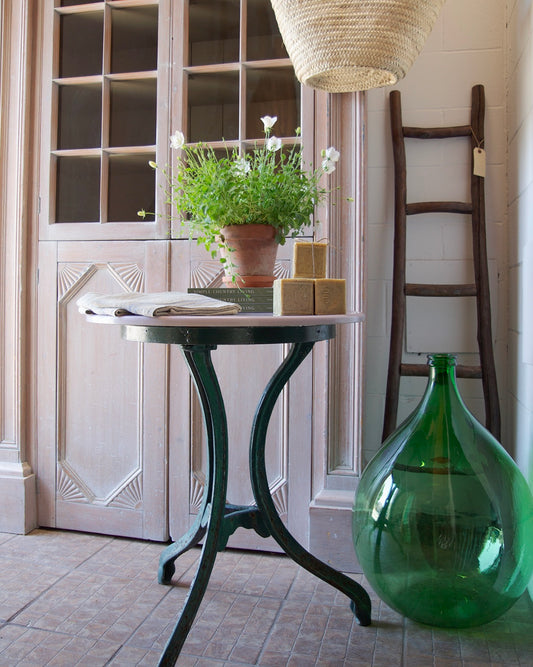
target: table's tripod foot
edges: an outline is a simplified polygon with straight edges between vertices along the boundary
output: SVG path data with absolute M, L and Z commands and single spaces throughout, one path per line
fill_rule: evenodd
M 370 607 L 367 607 L 364 603 L 360 604 L 361 603 L 356 604 L 352 599 L 350 602 L 350 607 L 358 622 L 361 626 L 365 627 L 371 625 L 371 611 Z
M 174 560 L 167 561 L 169 562 L 159 564 L 158 573 L 158 584 L 170 585 L 173 576 L 175 572 L 175 567 Z
M 289 556 L 302 567 L 346 595 L 350 600 L 350 607 L 360 625 L 367 626 L 371 624 L 371 600 L 366 590 L 356 581 L 317 558 L 303 548 L 290 534 L 278 518 L 271 513 L 271 533 Z
M 198 544 L 201 539 L 205 536 L 206 530 L 206 526 L 202 524 L 200 515 L 194 524 L 186 534 L 177 541 L 166 547 L 159 557 L 158 582 L 161 584 L 169 585 L 174 574 L 175 570 L 175 560 L 186 551 Z
M 369 625 L 371 621 L 371 600 L 363 587 L 352 579 L 323 562 L 304 549 L 290 533 L 280 518 L 272 498 L 268 484 L 265 457 L 265 443 L 269 420 L 279 395 L 293 373 L 314 346 L 312 342 L 294 344 L 289 354 L 273 376 L 267 386 L 258 405 L 253 422 L 250 446 L 250 475 L 255 501 L 261 513 L 262 519 L 269 533 L 293 560 L 308 571 L 345 594 L 352 602 L 352 609 L 361 625 Z
M 170 667 L 175 665 L 193 622 L 206 590 L 217 552 L 215 547 L 217 538 L 215 530 L 212 535 L 207 534 L 206 539 L 200 558 L 197 571 L 181 612 L 179 619 L 169 639 L 157 667 Z M 215 519 L 218 525 L 220 516 Z

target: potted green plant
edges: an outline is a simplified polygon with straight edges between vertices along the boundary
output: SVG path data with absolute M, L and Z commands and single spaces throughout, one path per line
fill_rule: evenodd
M 328 192 L 323 183 L 323 177 L 333 171 L 339 158 L 339 152 L 333 147 L 323 150 L 321 168 L 306 171 L 302 165 L 301 146 L 293 144 L 286 152 L 283 148 L 282 141 L 271 133 L 277 117 L 264 116 L 262 120 L 266 139 L 257 143 L 252 151 L 242 154 L 236 149 L 226 148 L 222 156 L 211 147 L 204 144 L 187 145 L 182 131 L 175 132 L 170 139 L 171 147 L 179 152 L 171 170 L 166 170 L 168 202 L 182 214 L 184 223 L 189 224 L 189 235 L 207 248 L 214 257 L 218 255 L 226 271 L 225 283 L 236 282 L 247 287 L 272 285 L 274 264 L 278 245 L 283 245 L 287 238 L 298 236 L 309 223 L 315 207 Z M 248 249 L 254 253 L 249 264 L 243 263 Z M 298 127 L 296 135 L 301 135 Z

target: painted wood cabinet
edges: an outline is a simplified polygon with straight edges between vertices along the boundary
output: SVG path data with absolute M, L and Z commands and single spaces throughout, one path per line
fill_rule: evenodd
M 261 115 L 278 115 L 276 134 L 289 144 L 300 142 L 295 129 L 301 127 L 306 163 L 319 161 L 321 148 L 334 144 L 342 150 L 346 166 L 331 186 L 346 189 L 346 195 L 317 212 L 322 222 L 318 235 L 330 238 L 330 276 L 348 277 L 348 306 L 359 311 L 363 308 L 362 256 L 362 108 L 360 95 L 330 97 L 299 87 L 288 59 L 268 0 L 102 0 L 46 0 L 39 21 L 42 40 L 38 273 L 38 456 L 36 461 L 40 525 L 162 540 L 182 534 L 198 509 L 204 477 L 204 437 L 198 403 L 179 350 L 156 345 L 139 346 L 121 340 L 118 330 L 88 324 L 76 308 L 76 299 L 85 292 L 157 291 L 221 285 L 221 266 L 189 239 L 176 211 L 168 210 L 162 174 L 147 165 L 151 159 L 163 166 L 171 161 L 168 136 L 181 128 L 190 142 L 207 141 L 220 150 L 224 142 L 247 152 L 262 136 Z M 317 551 L 330 549 L 331 519 L 341 507 L 343 518 L 357 477 L 360 418 L 359 395 L 361 328 L 346 328 L 332 344 L 321 343 L 291 381 L 277 406 L 268 435 L 268 472 L 277 508 L 303 545 L 314 541 Z M 252 498 L 248 477 L 248 434 L 255 406 L 265 385 L 287 351 L 280 346 L 218 349 L 213 355 L 228 409 L 231 445 L 228 501 L 245 505 Z M 229 545 L 254 548 L 277 548 L 239 530 Z M 277 275 L 290 276 L 291 243 L 278 252 Z M 142 221 L 136 214 L 142 208 L 155 213 Z

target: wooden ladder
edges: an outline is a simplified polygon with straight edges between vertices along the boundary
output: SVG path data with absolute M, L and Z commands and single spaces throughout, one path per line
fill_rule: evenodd
M 383 432 L 383 441 L 396 427 L 400 380 L 401 376 L 427 376 L 428 369 L 426 364 L 408 364 L 402 362 L 402 354 L 406 314 L 406 297 L 476 297 L 477 313 L 477 336 L 480 366 L 457 365 L 457 378 L 481 378 L 483 386 L 486 428 L 499 440 L 500 436 L 500 412 L 492 340 L 491 316 L 486 241 L 484 177 L 474 175 L 474 151 L 484 145 L 484 116 L 485 108 L 484 89 L 482 85 L 472 87 L 471 125 L 431 128 L 408 127 L 402 125 L 401 96 L 400 91 L 392 91 L 390 95 L 390 110 L 394 164 L 395 197 L 394 228 L 394 255 L 391 333 Z M 428 213 L 453 213 L 471 215 L 475 284 L 415 284 L 406 282 L 406 226 L 407 216 Z M 438 201 L 407 203 L 405 139 L 444 139 L 454 137 L 469 137 L 472 155 L 471 184 L 471 203 L 452 201 Z

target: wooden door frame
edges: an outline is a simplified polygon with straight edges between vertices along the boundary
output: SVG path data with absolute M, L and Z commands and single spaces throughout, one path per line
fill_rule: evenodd
M 314 352 L 313 455 L 312 495 L 309 506 L 309 549 L 318 557 L 344 571 L 360 571 L 353 548 L 351 524 L 353 500 L 362 466 L 363 375 L 365 322 L 340 328 L 335 339 Z M 347 309 L 366 313 L 366 268 L 364 243 L 366 224 L 366 102 L 364 93 L 330 94 L 316 93 L 317 117 L 323 124 L 316 128 L 317 145 L 334 146 L 341 151 L 340 168 L 333 174 L 332 193 L 327 209 L 320 213 L 325 217 L 324 236 L 330 241 L 329 276 L 347 279 Z
M 36 414 L 35 409 L 37 365 L 36 309 L 37 255 L 35 224 L 38 204 L 35 185 L 38 181 L 39 129 L 38 119 L 40 79 L 38 63 L 41 40 L 41 4 L 28 0 L 2 0 L 0 7 L 1 48 L 0 97 L 2 111 L 0 118 L 0 152 L 2 156 L 0 179 L 0 310 L 3 328 L 0 332 L 0 504 L 3 508 L 0 518 L 0 531 L 25 533 L 37 526 L 36 501 L 36 481 L 33 467 L 36 460 Z

